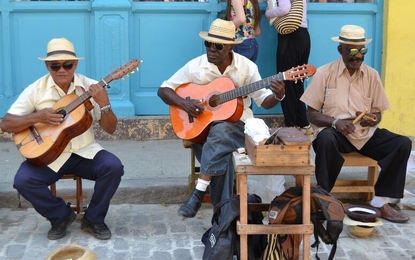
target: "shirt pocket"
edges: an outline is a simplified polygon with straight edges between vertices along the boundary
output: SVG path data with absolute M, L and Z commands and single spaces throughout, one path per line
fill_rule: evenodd
M 338 89 L 336 88 L 326 88 L 326 89 L 324 97 L 323 107 L 327 109 L 328 109 L 339 106 L 338 105 Z
M 366 109 L 363 111 L 367 111 L 370 112 L 371 110 L 372 99 L 371 97 L 367 97 L 363 96 L 362 98 L 364 107 Z

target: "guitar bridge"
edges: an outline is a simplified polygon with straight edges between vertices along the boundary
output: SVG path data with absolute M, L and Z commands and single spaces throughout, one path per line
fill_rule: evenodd
M 43 140 L 41 136 L 37 130 L 34 126 L 30 126 L 29 128 L 31 133 L 31 139 L 34 140 L 32 139 L 36 140 L 37 144 L 42 144 L 43 142 Z

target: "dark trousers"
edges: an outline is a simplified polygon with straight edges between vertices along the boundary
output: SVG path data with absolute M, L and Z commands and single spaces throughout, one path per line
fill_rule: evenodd
M 85 217 L 90 221 L 94 223 L 103 223 L 109 208 L 110 201 L 118 187 L 124 172 L 122 163 L 114 154 L 104 150 L 100 150 L 92 160 L 83 158 L 75 154 L 73 154 L 57 173 L 53 171 L 48 167 L 40 167 L 34 166 L 27 161 L 23 162 L 15 175 L 14 184 L 14 188 L 27 200 L 32 204 L 35 210 L 53 224 L 60 224 L 70 214 L 70 209 L 61 198 L 53 196 L 48 187 L 60 179 L 63 174 L 70 173 L 82 178 L 95 181 L 94 192 L 91 198 Z
M 326 128 L 321 131 L 313 142 L 313 148 L 316 154 L 315 161 L 315 173 L 318 185 L 330 192 L 333 187 L 342 167 L 344 160 L 340 153 L 348 153 L 354 151 L 371 158 L 377 161 L 381 169 L 378 179 L 375 185 L 375 195 L 378 196 L 394 198 L 402 198 L 404 191 L 407 164 L 412 148 L 412 143 L 410 139 L 404 136 L 398 135 L 385 129 L 377 129 L 374 134 L 362 148 L 358 150 L 342 135 L 333 128 Z
M 277 72 L 283 72 L 294 67 L 307 64 L 310 52 L 311 44 L 310 36 L 307 29 L 301 27 L 291 34 L 283 35 L 278 34 L 278 41 L 276 63 L 277 61 Z M 294 81 L 285 81 L 285 98 L 281 103 L 285 121 L 285 126 L 292 127 L 298 126 L 300 127 L 304 127 L 309 125 L 306 114 L 306 106 L 300 99 L 300 98 L 304 92 L 304 82 L 299 80 L 296 84 Z

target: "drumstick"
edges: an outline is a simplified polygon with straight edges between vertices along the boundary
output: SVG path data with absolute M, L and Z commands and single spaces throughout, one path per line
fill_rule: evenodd
M 365 114 L 367 111 L 366 109 L 366 112 L 363 112 L 353 120 L 353 124 L 355 124 L 359 122 L 365 115 Z

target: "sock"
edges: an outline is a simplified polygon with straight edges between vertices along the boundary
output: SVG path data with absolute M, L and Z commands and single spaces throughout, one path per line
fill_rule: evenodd
M 196 189 L 200 191 L 206 191 L 207 187 L 210 183 L 210 181 L 207 181 L 199 178 L 197 181 Z
M 388 203 L 388 198 L 386 197 L 381 197 L 375 196 L 370 203 L 372 207 L 378 207 L 378 208 L 383 206 L 384 204 Z

